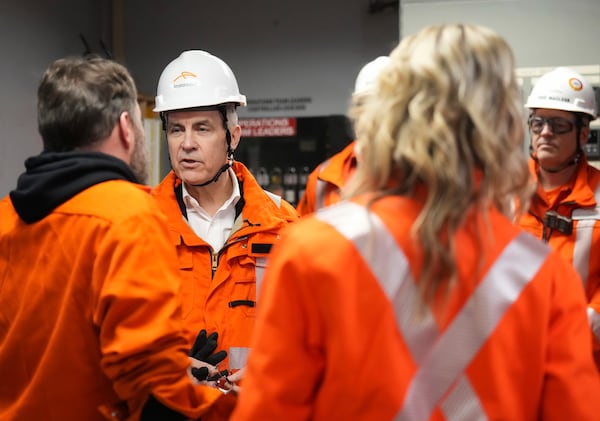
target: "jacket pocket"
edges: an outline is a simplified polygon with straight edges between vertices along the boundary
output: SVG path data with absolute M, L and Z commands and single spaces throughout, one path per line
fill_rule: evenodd
M 240 316 L 254 318 L 256 310 L 256 283 L 254 279 L 245 279 L 241 280 L 236 280 L 228 302 L 228 306 L 232 314 L 232 318 L 236 318 Z

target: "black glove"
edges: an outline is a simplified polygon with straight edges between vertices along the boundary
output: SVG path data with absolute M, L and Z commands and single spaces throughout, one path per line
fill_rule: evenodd
M 198 360 L 209 364 L 215 366 L 226 358 L 227 352 L 223 350 L 213 353 L 217 347 L 218 332 L 214 332 L 207 336 L 205 329 L 201 329 L 190 352 L 190 356 Z
M 201 367 L 197 368 L 192 368 L 191 371 L 192 375 L 199 381 L 203 381 L 207 380 L 208 375 L 209 371 L 207 367 Z

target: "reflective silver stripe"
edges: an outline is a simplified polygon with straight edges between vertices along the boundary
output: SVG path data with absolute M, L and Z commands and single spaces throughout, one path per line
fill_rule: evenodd
M 405 405 L 397 419 L 402 420 L 428 419 L 438 403 L 449 390 L 475 356 L 494 330 L 506 311 L 518 297 L 523 289 L 537 272 L 548 254 L 548 248 L 527 233 L 521 233 L 507 245 L 490 270 L 441 337 L 435 342 L 420 366 L 409 388 L 405 401 Z M 430 382 L 434 377 L 436 382 Z
M 386 228 L 376 215 L 370 213 L 362 206 L 349 202 L 326 210 L 316 216 L 338 229 L 342 235 L 351 240 L 371 270 L 393 306 L 399 328 L 406 336 L 404 337 L 413 358 L 417 364 L 421 362 L 439 335 L 437 327 L 430 311 L 426 309 L 417 315 L 413 311 L 405 312 L 406 308 L 413 309 L 418 298 L 418 294 L 406 257 Z M 448 399 L 448 404 L 441 408 L 448 420 L 481 419 L 485 417 L 480 401 L 464 376 L 458 381 L 463 387 L 455 389 Z M 420 324 L 418 329 L 409 329 L 416 323 Z
M 572 215 L 572 220 L 577 221 L 576 228 L 576 235 L 573 253 L 573 265 L 583 281 L 584 287 L 586 287 L 588 282 L 590 256 L 592 245 L 593 230 L 594 226 L 600 219 L 600 211 L 599 207 L 600 201 L 600 182 L 594 193 L 596 203 L 596 207 L 592 209 L 581 208 L 573 210 Z
M 411 276 L 401 287 L 394 301 L 394 307 L 399 327 L 415 362 L 418 366 L 428 363 L 426 358 L 439 336 L 439 331 L 430 309 L 419 310 L 416 314 L 417 308 L 416 304 L 420 300 L 415 283 Z M 456 420 L 480 420 L 486 417 L 479 399 L 468 380 L 462 372 L 457 384 L 440 405 L 447 421 Z M 401 419 L 411 419 L 409 418 L 397 418 Z
M 246 347 L 230 347 L 228 352 L 229 360 L 229 370 L 240 369 L 245 367 L 247 361 L 248 355 L 250 348 Z
M 315 207 L 314 211 L 325 207 L 325 202 L 326 188 L 328 183 L 324 181 L 317 177 L 315 188 Z M 322 163 L 319 167 L 319 173 L 328 166 L 330 160 L 328 159 Z
M 315 211 L 324 207 L 325 207 L 325 196 L 327 184 L 325 181 L 318 179 L 316 180 L 315 195 Z
M 448 397 L 440 405 L 447 421 L 475 421 L 487 419 L 481 403 L 467 378 L 463 374 Z
M 266 190 L 263 190 L 271 199 L 280 209 L 281 206 L 281 198 L 280 196 Z
M 379 281 L 386 294 L 393 304 L 398 324 L 419 368 L 411 383 L 402 409 L 395 420 L 428 420 L 438 404 L 448 420 L 482 419 L 486 418 L 479 400 L 464 374 L 465 369 L 488 338 L 506 311 L 537 271 L 547 256 L 548 248 L 534 238 L 524 233 L 516 237 L 505 249 L 489 272 L 444 334 L 440 337 L 431 312 L 417 313 L 417 292 L 406 258 L 380 220 L 361 206 L 349 202 L 319 215 L 321 219 L 329 223 L 353 242 Z M 514 266 L 515 261 L 525 262 L 525 264 Z M 477 324 L 477 330 L 473 329 L 474 320 Z
M 258 301 L 259 292 L 262 284 L 262 280 L 264 275 L 264 272 L 267 266 L 268 258 L 264 257 L 257 257 L 256 260 L 255 268 L 256 290 L 256 301 Z
M 600 314 L 590 307 L 587 308 L 588 319 L 590 323 L 592 331 L 596 339 L 600 341 Z
M 581 278 L 581 279 L 585 288 L 586 287 L 589 273 L 589 263 L 591 246 L 592 242 L 593 227 L 597 221 L 583 220 L 578 220 L 576 227 L 576 236 L 573 253 L 573 265 Z

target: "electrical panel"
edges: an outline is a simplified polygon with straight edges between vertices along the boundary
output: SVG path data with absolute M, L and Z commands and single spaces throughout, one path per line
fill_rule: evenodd
M 295 207 L 303 194 L 309 173 L 319 164 L 332 155 L 340 151 L 354 139 L 350 121 L 345 115 L 330 115 L 329 116 L 268 119 L 239 119 L 242 130 L 242 137 L 239 145 L 235 152 L 235 159 L 243 163 L 248 167 L 262 187 L 269 191 L 279 195 Z

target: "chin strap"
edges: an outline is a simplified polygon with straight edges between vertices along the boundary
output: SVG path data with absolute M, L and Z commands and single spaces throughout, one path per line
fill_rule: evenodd
M 214 177 L 203 183 L 199 184 L 191 184 L 192 186 L 197 187 L 203 187 L 207 185 L 217 181 L 222 173 L 228 170 L 232 165 L 233 161 L 232 159 L 228 159 L 228 162 L 221 167 L 217 172 Z
M 231 146 L 231 134 L 228 127 L 227 120 L 227 111 L 226 106 L 221 105 L 216 108 L 221 114 L 224 128 L 226 133 L 227 155 L 227 161 L 217 172 L 214 177 L 203 183 L 199 184 L 191 184 L 195 187 L 203 187 L 207 185 L 217 181 L 223 172 L 227 171 L 232 165 L 234 160 L 234 152 Z

